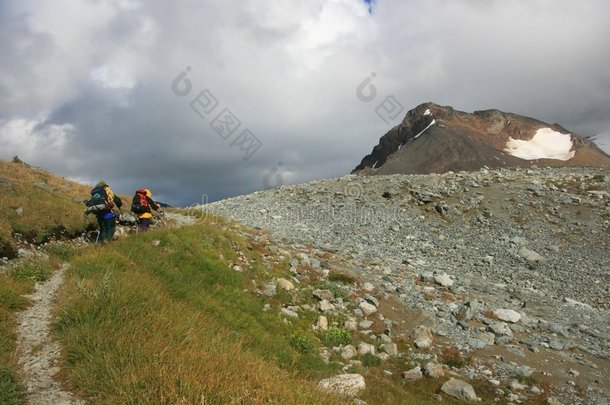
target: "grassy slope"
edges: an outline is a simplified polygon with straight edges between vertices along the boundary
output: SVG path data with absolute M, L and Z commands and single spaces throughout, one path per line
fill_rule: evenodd
M 89 187 L 69 181 L 43 170 L 27 166 L 23 164 L 8 162 L 0 160 L 0 177 L 9 181 L 0 184 L 0 206 L 2 210 L 0 217 L 0 256 L 13 256 L 15 247 L 11 237 L 15 233 L 20 233 L 27 241 L 37 243 L 45 242 L 49 237 L 64 235 L 68 236 L 80 234 L 86 225 L 83 215 L 83 205 L 81 201 L 89 196 Z M 17 211 L 20 207 L 23 211 L 21 216 Z
M 289 293 L 280 291 L 274 299 L 253 294 L 253 282 L 262 287 L 273 277 L 288 276 L 286 263 L 265 264 L 261 257 L 269 252 L 260 246 L 252 245 L 227 224 L 200 221 L 198 225 L 181 229 L 152 231 L 84 252 L 72 261 L 58 307 L 58 319 L 55 324 L 56 335 L 64 348 L 63 374 L 79 395 L 95 403 L 276 404 L 342 404 L 345 400 L 321 392 L 314 387 L 319 379 L 341 373 L 340 366 L 323 364 L 316 349 L 305 353 L 297 351 L 290 343 L 296 333 L 310 333 L 315 313 L 285 322 L 278 312 L 279 304 L 291 301 Z M 361 397 L 370 404 L 423 404 L 429 402 L 444 380 L 426 380 L 406 386 L 400 373 L 405 370 L 404 360 L 396 359 L 393 364 L 375 365 L 353 369 L 366 377 L 367 389 Z M 238 261 L 236 252 L 244 252 L 252 266 L 241 273 L 233 271 L 227 264 Z M 390 379 L 383 373 L 383 369 L 393 369 L 395 377 Z M 261 309 L 269 302 L 273 310 L 266 312 Z
M 198 226 L 174 231 L 149 232 L 85 253 L 73 261 L 65 289 L 59 304 L 60 317 L 56 325 L 57 334 L 65 349 L 65 375 L 82 396 L 104 403 L 204 403 L 255 403 L 271 403 L 310 404 L 321 400 L 326 403 L 342 403 L 336 398 L 330 399 L 320 394 L 312 383 L 295 374 L 295 367 L 314 374 L 331 372 L 314 354 L 300 355 L 288 344 L 290 329 L 276 314 L 262 312 L 263 300 L 244 290 L 251 276 L 231 271 L 220 257 L 221 252 L 227 259 L 234 256 L 235 237 L 213 227 Z M 161 240 L 158 247 L 152 243 L 153 239 Z
M 202 221 L 198 226 L 175 230 L 155 231 L 121 240 L 107 246 L 73 250 L 63 245 L 49 245 L 46 249 L 51 256 L 49 261 L 28 260 L 13 265 L 0 275 L 0 404 L 18 404 L 23 402 L 23 390 L 17 371 L 15 353 L 15 314 L 30 304 L 23 295 L 32 291 L 35 282 L 43 280 L 65 260 L 72 264 L 59 302 L 55 332 L 64 349 L 63 377 L 78 394 L 94 403 L 241 403 L 340 404 L 342 400 L 319 392 L 314 383 L 321 378 L 341 373 L 337 365 L 325 365 L 314 350 L 303 354 L 290 345 L 293 336 L 310 334 L 315 314 L 300 317 L 287 325 L 278 314 L 278 305 L 292 301 L 285 291 L 273 299 L 263 299 L 252 293 L 252 280 L 263 286 L 274 276 L 288 277 L 285 264 L 277 268 L 263 264 L 261 249 L 254 248 L 230 226 Z M 80 234 L 83 224 L 81 200 L 88 195 L 89 187 L 69 182 L 42 170 L 0 160 L 0 177 L 9 180 L 0 186 L 0 219 L 0 237 L 7 241 L 15 231 L 38 241 L 63 230 L 67 234 Z M 395 371 L 395 379 L 388 379 L 378 366 L 355 369 L 367 378 L 367 391 L 361 396 L 371 404 L 426 403 L 442 382 L 427 380 L 407 387 L 400 378 L 405 364 L 385 364 L 383 368 Z M 236 251 L 245 252 L 253 266 L 242 274 L 229 270 L 228 263 L 236 260 Z M 271 303 L 274 311 L 262 312 L 264 303 Z M 25 215 L 19 216 L 15 210 L 21 206 Z

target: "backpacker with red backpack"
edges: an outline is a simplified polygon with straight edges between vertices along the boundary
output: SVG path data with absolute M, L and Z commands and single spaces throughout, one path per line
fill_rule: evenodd
M 108 194 L 105 187 L 98 187 L 91 190 L 91 199 L 85 202 L 86 207 L 85 214 L 100 214 L 109 212 L 114 209 L 114 204 L 111 197 Z
M 142 214 L 150 211 L 150 203 L 149 205 L 147 194 L 145 189 L 137 190 L 133 198 L 131 207 L 131 211 L 137 214 Z

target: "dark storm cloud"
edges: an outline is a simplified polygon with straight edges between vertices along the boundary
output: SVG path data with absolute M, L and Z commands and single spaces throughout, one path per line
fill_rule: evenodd
M 368 13 L 371 2 L 356 0 L 259 0 L 191 3 L 126 0 L 103 2 L 62 0 L 53 5 L 38 0 L 5 2 L 0 8 L 0 50 L 4 56 L 0 63 L 0 156 L 8 159 L 14 154 L 66 176 L 92 182 L 102 177 L 126 194 L 140 187 L 150 187 L 160 200 L 182 205 L 244 193 L 274 185 L 342 175 L 351 171 L 390 127 L 398 123 L 407 110 L 427 100 L 469 111 L 494 107 L 554 122 L 583 135 L 610 135 L 610 57 L 605 50 L 610 31 L 604 20 L 610 8 L 604 1 L 432 1 L 424 2 L 389 0 L 374 2 L 373 14 Z M 226 108 L 242 123 L 237 132 L 225 140 L 210 127 L 211 120 Z M 399 117 L 384 123 L 374 110 L 389 95 L 405 107 Z M 211 115 L 201 118 L 189 104 L 204 89 L 219 103 Z M 260 147 L 248 160 L 233 141 L 246 128 L 260 141 Z M 356 89 L 371 73 L 377 96 L 368 103 L 356 98 Z M 188 66 L 191 91 L 183 97 L 172 91 L 171 82 Z M 72 10 L 69 15 L 57 10 Z

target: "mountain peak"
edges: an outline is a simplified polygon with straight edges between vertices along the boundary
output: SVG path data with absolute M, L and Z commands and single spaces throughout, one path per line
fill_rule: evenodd
M 528 167 L 532 165 L 559 166 L 593 166 L 610 167 L 610 157 L 589 140 L 568 130 L 557 124 L 549 124 L 536 119 L 494 109 L 481 110 L 470 113 L 459 111 L 450 106 L 442 106 L 432 102 L 426 102 L 407 112 L 403 121 L 384 135 L 371 153 L 365 157 L 352 173 L 373 174 L 411 174 L 440 173 L 448 171 L 477 170 L 481 168 L 514 167 Z

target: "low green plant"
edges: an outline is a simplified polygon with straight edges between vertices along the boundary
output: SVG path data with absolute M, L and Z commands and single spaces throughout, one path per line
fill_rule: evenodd
M 331 327 L 326 330 L 321 332 L 320 337 L 321 341 L 325 346 L 332 347 L 349 344 L 351 341 L 351 333 L 347 330 L 343 328 Z
M 48 278 L 52 271 L 51 266 L 47 263 L 40 261 L 29 260 L 21 263 L 11 268 L 8 272 L 9 274 L 17 279 L 22 280 L 27 280 L 35 282 L 39 282 L 44 281 Z
M 348 298 L 348 295 L 346 291 L 339 286 L 335 284 L 328 284 L 324 285 L 319 288 L 322 289 L 328 290 L 332 292 L 335 298 L 339 298 L 346 299 Z
M 365 367 L 375 367 L 380 365 L 382 360 L 378 357 L 370 353 L 367 353 L 361 357 L 362 365 Z
M 317 348 L 319 344 L 318 340 L 314 334 L 310 332 L 300 332 L 295 334 L 291 337 L 289 341 L 291 346 L 300 353 L 305 354 L 313 353 Z

